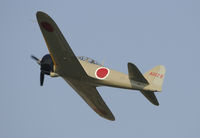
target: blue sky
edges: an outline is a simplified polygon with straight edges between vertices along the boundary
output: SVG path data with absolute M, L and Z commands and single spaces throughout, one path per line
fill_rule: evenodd
M 64 138 L 93 138 L 112 137 L 119 138 L 123 137 L 132 138 L 145 138 L 149 137 L 158 138 L 167 138 L 171 137 L 180 138 L 198 138 L 200 135 L 200 109 L 199 111 L 200 99 L 199 83 L 200 73 L 199 55 L 200 47 L 200 1 L 196 0 L 140 0 L 136 1 L 130 0 L 103 0 L 99 1 L 91 0 L 65 0 L 61 1 L 45 0 L 34 0 L 30 1 L 24 0 L 13 1 L 9 0 L 0 0 L 0 61 L 1 65 L 0 70 L 0 138 L 53 138 L 57 137 Z M 39 87 L 39 67 L 30 57 L 31 53 L 40 58 L 48 51 L 37 23 L 35 15 L 37 11 L 43 11 L 49 14 L 55 21 L 58 25 L 71 46 L 75 54 L 80 56 L 83 55 L 96 59 L 100 62 L 104 61 L 106 67 L 127 73 L 127 62 L 131 62 L 137 65 L 141 72 L 145 72 L 157 65 L 161 64 L 165 66 L 167 71 L 163 87 L 163 92 L 156 94 L 160 103 L 160 107 L 156 107 L 151 104 L 137 91 L 127 90 L 105 87 L 98 88 L 98 90 L 115 116 L 116 120 L 114 122 L 103 119 L 90 109 L 87 105 L 62 78 L 45 77 L 44 87 Z

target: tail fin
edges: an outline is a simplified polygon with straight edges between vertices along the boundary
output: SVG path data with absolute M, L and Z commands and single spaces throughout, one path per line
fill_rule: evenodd
M 165 72 L 165 67 L 161 65 L 160 65 L 158 66 L 157 66 L 152 69 L 144 74 L 145 79 L 146 78 L 150 85 L 152 90 L 158 91 L 162 91 L 162 86 L 164 79 L 165 74 L 166 70 Z
M 161 65 L 159 66 L 154 67 L 154 68 L 147 72 L 143 75 L 142 74 L 139 70 L 134 64 L 130 63 L 128 63 L 128 67 L 129 77 L 130 80 L 142 83 L 148 85 L 149 90 L 140 90 L 141 93 L 153 104 L 158 106 L 159 104 L 159 103 L 154 93 L 157 91 L 161 91 L 165 73 L 165 67 Z
M 141 93 L 153 104 L 158 106 L 159 104 L 159 103 L 155 95 L 155 94 L 154 90 L 155 91 L 162 91 L 162 86 L 164 79 L 165 74 L 166 70 L 165 72 L 165 67 L 161 65 L 160 65 L 158 66 L 157 66 L 152 69 L 144 74 L 144 76 L 149 83 L 151 88 L 153 91 L 148 91 L 141 90 Z

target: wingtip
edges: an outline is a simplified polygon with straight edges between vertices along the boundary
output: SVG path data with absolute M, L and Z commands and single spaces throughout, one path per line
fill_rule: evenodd
M 39 11 L 36 12 L 36 17 L 37 17 L 44 13 L 45 12 Z
M 37 10 L 36 15 L 45 14 L 47 14 L 42 11 L 38 11 Z
M 115 118 L 113 114 L 112 114 L 106 118 L 111 121 L 115 121 Z
M 114 117 L 109 121 L 115 121 L 115 117 Z
M 37 19 L 38 18 L 44 17 L 47 16 L 45 17 L 50 17 L 48 14 L 42 11 L 37 11 L 36 14 Z
M 154 103 L 155 106 L 159 106 L 159 103 Z
M 108 117 L 102 116 L 102 117 L 110 121 L 115 121 L 115 117 L 113 115 Z
M 110 112 L 111 113 L 106 116 L 102 116 L 105 118 L 111 121 L 115 121 L 115 119 L 114 115 Z

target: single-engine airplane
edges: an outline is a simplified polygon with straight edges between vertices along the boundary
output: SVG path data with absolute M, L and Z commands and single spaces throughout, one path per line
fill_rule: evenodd
M 159 104 L 155 95 L 154 92 L 158 92 L 162 90 L 162 86 L 165 74 L 165 67 L 161 65 L 155 67 L 143 75 L 135 65 L 131 63 L 128 63 L 128 75 L 105 67 L 94 60 L 90 58 L 82 56 L 80 57 L 76 57 L 65 38 L 56 24 L 50 16 L 43 12 L 38 11 L 36 15 L 38 23 L 46 43 L 48 49 L 50 54 L 45 55 L 41 60 L 32 55 L 32 58 L 35 59 L 41 68 L 40 80 L 40 84 L 42 87 L 44 79 L 44 75 L 49 75 L 52 77 L 56 77 L 60 76 L 75 90 L 94 111 L 102 117 L 113 121 L 116 119 L 98 92 L 96 87 L 103 86 L 108 86 L 127 89 L 138 90 L 153 104 L 158 106 Z

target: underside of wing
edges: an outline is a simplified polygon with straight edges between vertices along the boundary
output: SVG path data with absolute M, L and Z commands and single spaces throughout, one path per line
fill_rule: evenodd
M 67 41 L 66 40 L 58 27 L 51 17 L 50 17 L 45 13 L 41 12 L 37 12 L 36 17 L 37 15 L 37 20 L 47 45 L 49 51 L 55 66 L 56 66 L 56 71 L 60 76 L 76 78 L 82 79 L 80 78 L 85 78 L 87 75 L 83 68 L 79 62 L 77 58 L 70 47 Z
M 71 87 L 81 96 L 84 100 L 96 113 L 105 118 L 109 120 L 114 121 L 115 119 L 115 118 L 110 110 L 104 101 L 101 96 L 98 92 L 95 86 L 92 86 L 81 83 L 80 81 L 66 80 Z

